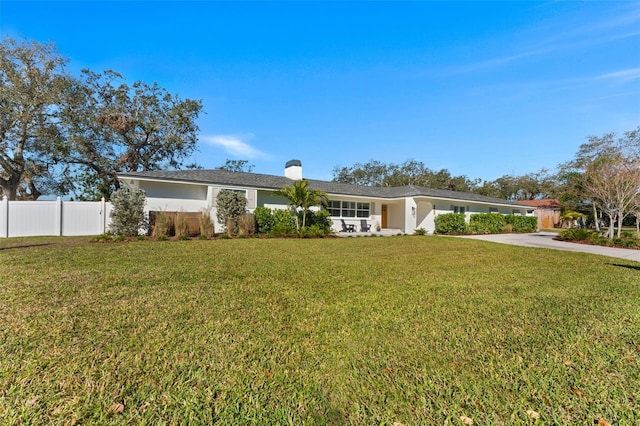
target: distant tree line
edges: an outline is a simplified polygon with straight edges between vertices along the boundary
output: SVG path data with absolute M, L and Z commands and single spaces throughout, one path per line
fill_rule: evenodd
M 425 166 L 423 162 L 410 159 L 401 164 L 385 163 L 375 160 L 350 166 L 336 166 L 333 170 L 333 181 L 352 184 L 383 187 L 392 186 L 413 185 L 446 190 L 469 192 L 511 201 L 556 198 L 561 202 L 562 209 L 569 216 L 576 212 L 578 216 L 589 217 L 593 226 L 599 230 L 600 223 L 611 224 L 609 237 L 613 238 L 613 224 L 617 230 L 617 237 L 621 234 L 622 225 L 626 218 L 635 217 L 636 227 L 640 234 L 640 128 L 626 132 L 619 138 L 614 133 L 588 137 L 586 142 L 579 147 L 574 159 L 557 166 L 554 172 L 545 169 L 520 176 L 505 175 L 492 181 L 470 178 L 464 175 L 454 176 L 446 169 L 435 171 Z

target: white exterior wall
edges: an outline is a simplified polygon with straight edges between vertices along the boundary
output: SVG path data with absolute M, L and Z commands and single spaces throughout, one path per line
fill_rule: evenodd
M 144 191 L 148 200 L 151 199 L 172 199 L 178 202 L 182 202 L 186 200 L 203 201 L 207 201 L 207 186 L 202 184 L 185 184 L 160 182 L 140 181 L 137 186 Z
M 416 215 L 415 220 L 416 224 L 414 230 L 420 228 L 426 229 L 427 233 L 431 234 L 435 232 L 435 218 L 436 212 L 431 202 L 423 201 L 419 201 L 416 206 Z
M 193 200 L 169 198 L 151 197 L 147 197 L 147 202 L 145 206 L 145 212 L 154 211 L 200 212 L 207 208 L 207 204 L 206 200 Z

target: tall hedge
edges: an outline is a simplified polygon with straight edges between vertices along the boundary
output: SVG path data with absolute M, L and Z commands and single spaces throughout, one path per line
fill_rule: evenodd
M 511 224 L 513 228 L 513 232 L 525 233 L 536 232 L 537 230 L 537 217 L 533 216 L 507 215 L 505 218 L 507 224 Z
M 493 234 L 502 233 L 505 225 L 507 223 L 504 215 L 497 213 L 482 213 L 480 214 L 472 214 L 470 217 L 470 222 L 468 226 L 468 231 L 473 234 Z
M 464 213 L 446 213 L 435 216 L 435 232 L 438 234 L 463 234 L 467 232 L 467 226 Z

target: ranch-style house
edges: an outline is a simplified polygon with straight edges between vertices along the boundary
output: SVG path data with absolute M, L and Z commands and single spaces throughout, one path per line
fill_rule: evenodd
M 323 191 L 329 196 L 328 209 L 334 224 L 333 229 L 338 232 L 344 229 L 344 223 L 358 231 L 364 223 L 370 226 L 371 231 L 375 231 L 378 225 L 383 229 L 411 234 L 416 228 L 424 228 L 429 234 L 435 231 L 435 217 L 440 214 L 453 212 L 466 214 L 468 219 L 471 214 L 492 212 L 504 214 L 530 215 L 534 212 L 532 207 L 500 199 L 470 193 L 433 189 L 410 185 L 398 187 L 371 187 L 308 179 L 309 187 Z M 286 163 L 283 176 L 228 171 L 219 169 L 204 170 L 151 171 L 122 173 L 118 175 L 122 183 L 130 188 L 139 188 L 145 191 L 147 198 L 146 211 L 173 211 L 194 212 L 209 211 L 212 218 L 216 217 L 216 197 L 221 190 L 240 191 L 246 195 L 249 212 L 260 206 L 276 209 L 287 208 L 287 200 L 283 197 L 274 195 L 274 191 L 289 185 L 295 180 L 303 179 L 301 161 L 292 160 Z

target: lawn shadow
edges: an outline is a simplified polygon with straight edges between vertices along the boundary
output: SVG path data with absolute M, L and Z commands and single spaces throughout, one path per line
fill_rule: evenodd
M 609 265 L 631 269 L 635 270 L 640 271 L 640 266 L 630 265 L 621 264 L 611 263 L 606 263 Z
M 14 246 L 0 247 L 0 251 L 4 250 L 15 249 L 28 248 L 32 247 L 47 246 L 53 244 L 51 243 L 39 243 L 37 244 L 32 244 L 18 245 Z

